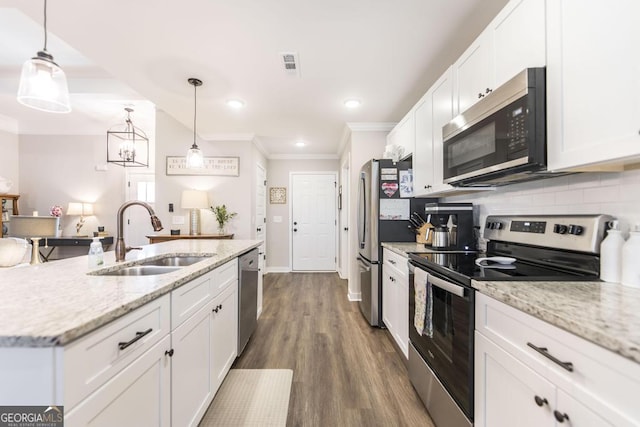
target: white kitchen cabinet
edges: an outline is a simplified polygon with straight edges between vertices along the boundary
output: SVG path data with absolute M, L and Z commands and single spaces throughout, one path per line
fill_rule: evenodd
M 409 321 L 409 294 L 408 271 L 408 259 L 385 248 L 383 251 L 383 277 L 382 281 L 383 289 L 382 311 L 383 321 L 405 357 L 408 358 L 408 353 L 409 331 L 408 327 Z
M 400 159 L 404 159 L 413 154 L 415 146 L 415 123 L 414 110 L 410 110 L 403 118 L 390 132 L 387 136 L 387 145 L 395 145 L 403 148 L 403 153 Z
M 238 321 L 238 297 L 237 280 L 235 286 L 230 286 L 213 300 L 213 308 L 211 312 L 211 329 L 212 333 L 211 340 L 212 351 L 211 378 L 215 392 L 218 389 L 232 365 L 237 355 Z
M 475 369 L 475 426 L 484 427 L 519 425 L 552 426 L 556 425 L 587 426 L 636 426 L 640 424 L 640 409 L 635 401 L 640 389 L 640 365 L 485 295 L 476 293 Z M 523 419 L 518 419 L 520 412 L 525 415 Z M 534 424 L 527 424 L 528 420 L 535 420 Z M 547 423 L 547 415 L 552 416 Z
M 434 164 L 433 123 L 432 118 L 433 114 L 432 97 L 432 92 L 431 88 L 415 106 L 415 148 L 413 158 L 414 192 L 414 196 L 419 197 L 431 192 L 435 182 L 434 175 Z
M 65 426 L 71 427 L 78 426 L 97 426 L 147 427 L 170 426 L 171 397 L 170 390 L 170 360 L 165 354 L 170 344 L 170 337 L 167 335 L 150 349 L 121 371 L 79 404 L 72 409 L 65 413 Z
M 215 393 L 210 373 L 212 365 L 212 332 L 211 312 L 214 303 L 210 302 L 178 327 L 171 334 L 173 354 L 171 360 L 172 364 L 171 387 L 172 400 L 171 405 L 171 412 L 172 426 L 190 426 L 197 425 L 211 402 Z
M 453 76 L 455 80 L 454 99 L 455 114 L 460 114 L 479 100 L 490 94 L 496 87 L 506 82 L 525 68 L 546 66 L 545 27 L 545 0 L 511 0 L 453 65 Z
M 577 0 L 559 0 L 550 2 L 547 7 L 547 71 L 548 169 L 553 170 L 596 170 L 640 161 L 640 55 L 637 48 L 640 44 L 640 26 L 637 19 L 640 14 L 640 3 L 636 0 L 615 0 L 604 2 L 585 2 Z

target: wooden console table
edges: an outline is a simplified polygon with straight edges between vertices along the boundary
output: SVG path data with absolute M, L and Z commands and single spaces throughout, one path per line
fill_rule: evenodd
M 168 241 L 182 239 L 232 239 L 235 234 L 207 234 L 191 235 L 187 234 L 175 235 L 168 235 L 164 234 L 162 235 L 156 234 L 146 236 L 149 240 L 150 244 L 158 243 Z
M 42 238 L 40 241 L 40 254 L 42 257 L 44 262 L 48 262 L 51 255 L 56 247 L 61 247 L 82 246 L 89 247 L 93 240 L 93 238 L 91 237 L 64 236 L 66 237 L 54 237 Z M 104 236 L 99 238 L 105 251 L 113 244 L 114 240 L 113 236 Z

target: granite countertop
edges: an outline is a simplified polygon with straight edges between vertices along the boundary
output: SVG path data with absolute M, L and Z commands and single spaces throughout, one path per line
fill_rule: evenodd
M 430 247 L 426 247 L 423 243 L 409 242 L 382 242 L 382 247 L 386 248 L 398 254 L 407 258 L 409 253 L 429 253 L 435 251 Z
M 142 250 L 128 252 L 125 263 L 120 263 L 116 266 L 137 264 L 143 259 L 158 257 L 168 254 L 174 255 L 213 254 L 210 259 L 164 274 L 149 276 L 107 276 L 89 275 L 87 255 L 35 265 L 27 265 L 0 270 L 0 347 L 47 347 L 64 345 L 169 292 L 173 289 L 260 245 L 263 241 L 253 240 L 179 240 L 143 246 Z M 105 252 L 105 264 L 100 269 L 116 267 L 115 252 Z
M 592 342 L 634 361 L 640 363 L 640 289 L 627 287 L 616 283 L 600 282 L 559 282 L 513 281 L 474 281 L 471 285 L 480 292 Z

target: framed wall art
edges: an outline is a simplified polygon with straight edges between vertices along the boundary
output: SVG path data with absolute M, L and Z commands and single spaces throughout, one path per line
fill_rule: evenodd
M 207 175 L 230 176 L 239 176 L 239 157 L 204 157 L 204 167 L 200 169 L 188 169 L 186 166 L 186 156 L 166 156 L 166 175 Z
M 286 204 L 286 187 L 272 187 L 271 186 L 269 196 L 270 194 L 270 203 L 273 204 Z

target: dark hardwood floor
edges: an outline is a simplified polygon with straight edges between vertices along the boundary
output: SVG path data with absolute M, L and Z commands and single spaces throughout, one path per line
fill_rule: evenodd
M 434 426 L 409 381 L 405 364 L 393 345 L 387 331 L 370 327 L 359 311 L 358 304 L 347 300 L 347 282 L 334 273 L 289 273 L 265 275 L 263 311 L 256 330 L 241 357 L 237 359 L 233 367 L 244 369 L 293 369 L 293 381 L 287 426 Z

